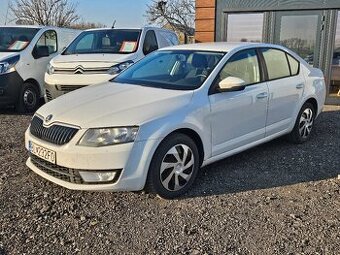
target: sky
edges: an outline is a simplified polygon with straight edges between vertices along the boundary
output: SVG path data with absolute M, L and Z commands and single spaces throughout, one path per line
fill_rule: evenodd
M 146 5 L 152 1 L 150 0 L 69 0 L 73 2 L 78 3 L 77 11 L 83 20 L 87 22 L 101 23 L 109 27 L 112 26 L 114 20 L 117 20 L 116 27 L 140 27 L 147 24 L 146 18 L 144 17 L 146 9 Z M 0 0 L 0 24 L 3 25 L 5 21 L 6 12 L 9 1 L 14 1 L 12 0 Z

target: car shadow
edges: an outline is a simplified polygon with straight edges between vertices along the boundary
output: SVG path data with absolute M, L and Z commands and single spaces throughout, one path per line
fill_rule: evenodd
M 286 138 L 282 137 L 267 143 L 243 152 L 202 168 L 198 175 L 195 185 L 184 198 L 200 197 L 242 192 L 254 190 L 265 189 L 290 185 L 301 183 L 318 181 L 327 179 L 336 178 L 340 173 L 340 111 L 323 112 L 316 122 L 314 132 L 311 138 L 307 143 L 298 145 L 288 142 Z

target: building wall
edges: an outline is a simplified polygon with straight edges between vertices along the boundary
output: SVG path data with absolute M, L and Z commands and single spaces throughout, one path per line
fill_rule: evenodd
M 196 19 L 195 38 L 196 42 L 209 42 L 214 41 L 215 37 L 215 14 L 216 0 L 196 0 Z

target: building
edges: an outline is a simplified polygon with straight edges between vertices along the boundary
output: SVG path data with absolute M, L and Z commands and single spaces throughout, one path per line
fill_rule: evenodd
M 340 104 L 340 0 L 238 0 L 196 0 L 196 33 L 195 38 L 197 42 L 220 41 L 239 41 L 266 42 L 284 45 L 293 50 L 305 59 L 309 64 L 322 69 L 324 71 L 327 83 L 327 103 L 331 103 Z

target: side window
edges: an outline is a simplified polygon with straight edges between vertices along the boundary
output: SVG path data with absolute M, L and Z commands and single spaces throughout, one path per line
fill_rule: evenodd
M 265 60 L 268 72 L 268 76 L 269 80 L 279 79 L 280 78 L 289 77 L 290 75 L 290 71 L 286 55 L 286 53 L 280 50 L 274 49 L 261 49 L 264 59 Z
M 50 30 L 48 31 L 46 31 L 40 38 L 36 45 L 37 48 L 44 46 L 47 46 L 50 55 L 57 52 L 58 51 L 57 40 L 57 35 L 56 31 Z
M 291 70 L 291 75 L 294 76 L 299 74 L 300 67 L 300 63 L 294 58 L 288 54 L 287 55 L 288 59 Z
M 158 45 L 156 37 L 155 32 L 151 30 L 149 30 L 146 34 L 144 43 L 143 50 L 144 55 L 146 55 L 158 49 Z
M 260 71 L 258 57 L 255 49 L 251 49 L 249 50 L 245 50 L 237 53 L 232 56 L 222 70 L 219 75 L 219 82 L 226 78 L 231 77 L 236 77 L 241 79 L 245 81 L 245 85 L 248 85 L 258 83 L 261 81 Z

